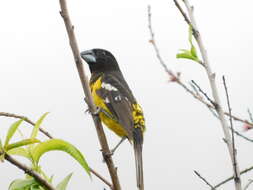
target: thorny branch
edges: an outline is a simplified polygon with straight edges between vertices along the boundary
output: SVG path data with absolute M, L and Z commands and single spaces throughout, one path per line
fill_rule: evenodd
M 74 31 L 74 28 L 70 19 L 66 2 L 66 0 L 59 0 L 60 5 L 61 9 L 60 13 L 64 21 L 65 26 L 68 34 L 69 42 L 74 58 L 75 62 L 81 82 L 86 99 L 87 102 L 91 113 L 95 113 L 97 109 L 95 105 L 90 91 L 89 84 L 88 80 L 84 71 L 82 60 L 80 56 L 80 52 L 78 46 Z M 91 114 L 94 122 L 98 137 L 102 151 L 105 162 L 107 164 L 108 170 L 110 174 L 113 185 L 113 189 L 115 190 L 119 190 L 121 189 L 118 176 L 117 173 L 116 167 L 115 167 L 112 159 L 111 156 L 108 156 L 110 152 L 106 137 L 100 119 L 97 114 Z
M 32 126 L 36 126 L 34 125 L 36 124 L 27 117 L 11 113 L 4 112 L 0 112 L 0 116 L 11 117 L 20 119 L 24 119 L 24 121 L 32 125 Z M 112 184 L 97 172 L 93 169 L 89 167 L 91 173 L 106 184 L 112 189 L 113 189 L 113 188 Z M 52 135 L 47 131 L 43 129 L 40 128 L 40 132 L 41 132 L 45 135 L 50 139 L 53 139 Z

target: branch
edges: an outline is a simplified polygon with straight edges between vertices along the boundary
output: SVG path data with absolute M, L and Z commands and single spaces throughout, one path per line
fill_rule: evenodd
M 217 188 L 232 180 L 234 179 L 234 176 L 232 176 L 226 179 L 214 186 L 214 188 Z M 240 173 L 241 175 L 246 173 L 252 170 L 253 170 L 253 166 L 250 167 L 241 171 Z
M 198 172 L 194 170 L 194 173 L 202 180 L 212 189 L 210 190 L 215 190 L 214 186 L 209 183 L 205 178 L 201 176 Z
M 215 109 L 213 105 L 207 102 L 200 96 L 190 89 L 189 89 L 185 83 L 180 80 L 179 76 L 169 69 L 168 68 L 163 60 L 156 43 L 155 39 L 155 35 L 152 28 L 151 12 L 151 8 L 152 7 L 148 6 L 148 26 L 150 34 L 151 39 L 149 41 L 152 45 L 154 49 L 159 62 L 166 72 L 170 78 L 170 81 L 175 83 L 182 87 L 184 90 L 190 94 L 197 100 L 203 104 L 209 109 Z M 253 124 L 246 120 L 233 115 L 230 116 L 234 119 L 233 120 L 241 122 L 246 124 L 252 127 L 253 129 Z M 253 142 L 253 140 L 250 139 L 235 131 L 236 134 L 241 137 L 248 141 Z M 229 116 L 229 113 L 225 112 L 224 113 L 225 115 Z
M 231 115 L 232 108 L 231 110 L 230 102 L 229 98 L 228 91 L 225 78 L 224 76 L 222 77 L 225 90 L 226 94 L 227 103 L 230 117 L 230 125 L 232 133 L 232 143 L 233 157 L 233 161 L 234 167 L 233 167 L 235 171 L 234 170 L 235 176 L 234 175 L 235 179 L 235 182 L 239 180 L 238 176 L 236 175 L 240 172 L 235 170 L 238 169 L 237 166 L 238 163 L 237 162 L 236 155 L 237 151 L 235 147 L 234 129 Z
M 14 114 L 5 112 L 0 112 L 0 116 L 4 116 L 9 117 L 22 119 L 28 123 L 34 126 L 35 124 L 35 123 L 31 121 L 31 120 L 24 116 Z M 49 138 L 53 138 L 49 133 L 42 128 L 41 127 L 39 128 L 40 132 L 41 132 Z
M 102 181 L 112 189 L 113 189 L 113 185 L 109 182 L 108 181 L 107 179 L 106 179 L 94 170 L 91 168 L 89 168 L 91 172 L 92 173 L 98 178 Z
M 245 187 L 244 186 L 244 190 L 247 190 L 249 187 L 253 182 L 253 180 L 249 180 L 249 181 Z
M 53 186 L 44 179 L 36 172 L 32 170 L 32 169 L 21 163 L 16 160 L 9 155 L 5 153 L 4 154 L 4 158 L 11 163 L 22 170 L 27 174 L 33 177 L 40 185 L 44 187 L 48 190 L 56 190 Z
M 80 52 L 78 46 L 74 32 L 74 28 L 71 22 L 68 11 L 66 1 L 64 0 L 59 0 L 60 5 L 61 9 L 60 13 L 64 21 L 65 26 L 67 31 L 71 48 L 79 75 L 85 96 L 86 96 L 86 101 L 88 105 L 91 112 L 91 113 L 95 113 L 96 109 L 96 107 L 92 98 L 89 86 L 89 83 L 85 74 L 83 67 L 82 61 L 80 56 Z M 119 190 L 121 189 L 118 177 L 116 168 L 115 167 L 112 159 L 111 156 L 108 156 L 110 151 L 109 148 L 107 141 L 100 119 L 97 114 L 92 114 L 93 119 L 95 126 L 102 151 L 104 159 L 107 165 L 112 181 L 114 190 Z
M 33 126 L 35 126 L 35 123 L 28 118 L 24 116 L 22 116 L 15 114 L 4 112 L 0 112 L 0 116 L 10 117 L 22 119 Z M 90 168 L 89 168 L 91 173 L 94 175 L 106 184 L 112 189 L 112 184 L 110 183 L 103 177 L 97 172 L 94 169 Z M 53 139 L 52 135 L 50 135 L 50 133 L 45 130 L 41 128 L 40 127 L 40 132 L 41 132 L 45 135 L 50 139 Z
M 234 179 L 235 183 L 235 186 L 236 190 L 242 190 L 241 183 L 239 169 L 238 163 L 234 163 L 234 156 L 232 142 L 227 121 L 225 119 L 225 115 L 223 110 L 218 92 L 216 83 L 215 78 L 215 73 L 213 73 L 211 68 L 207 54 L 203 41 L 196 24 L 195 18 L 193 12 L 193 7 L 189 4 L 188 0 L 182 0 L 185 5 L 190 19 L 190 23 L 186 23 L 191 26 L 192 26 L 193 30 L 193 35 L 197 43 L 203 60 L 203 64 L 207 75 L 209 80 L 209 82 L 212 92 L 213 97 L 216 104 L 215 109 L 219 117 L 220 122 L 223 130 L 224 136 L 228 149 L 234 171 L 234 175 L 236 178 Z M 180 10 L 181 13 L 184 17 L 184 13 L 183 15 L 181 9 Z M 173 1 L 176 2 L 176 0 Z

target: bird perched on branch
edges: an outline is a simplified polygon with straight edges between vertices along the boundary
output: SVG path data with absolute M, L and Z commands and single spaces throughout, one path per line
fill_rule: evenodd
M 123 139 L 127 138 L 133 144 L 135 157 L 136 169 L 137 185 L 140 190 L 144 190 L 143 177 L 143 168 L 142 153 L 143 137 L 143 133 L 145 129 L 145 122 L 142 109 L 136 100 L 123 76 L 123 75 L 115 58 L 109 51 L 101 49 L 94 49 L 81 52 L 81 56 L 88 64 L 91 72 L 90 85 L 92 95 L 95 103 L 99 110 L 99 116 L 104 124 L 110 129 Z

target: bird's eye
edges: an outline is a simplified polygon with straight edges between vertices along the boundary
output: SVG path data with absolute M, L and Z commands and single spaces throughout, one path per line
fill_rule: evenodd
M 102 55 L 106 55 L 106 52 L 104 51 L 103 50 Z

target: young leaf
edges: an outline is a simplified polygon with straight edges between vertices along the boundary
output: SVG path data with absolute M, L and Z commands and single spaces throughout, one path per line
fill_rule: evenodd
M 70 179 L 71 178 L 73 173 L 71 173 L 63 179 L 56 187 L 57 190 L 66 190 L 66 188 Z
M 8 189 L 9 190 L 24 190 L 30 187 L 35 184 L 39 184 L 32 178 L 30 179 L 18 179 L 13 181 L 10 185 Z
M 192 44 L 191 51 L 191 55 L 194 57 L 198 59 L 197 52 L 196 53 L 196 49 Z
M 39 128 L 41 124 L 45 118 L 49 113 L 48 111 L 47 113 L 43 114 L 35 124 L 35 125 L 32 131 L 31 138 L 36 138 L 37 134 L 38 134 Z
M 7 145 L 5 148 L 6 151 L 11 150 L 11 149 L 20 147 L 31 144 L 37 143 L 41 142 L 37 139 L 25 139 L 20 141 Z
M 10 140 L 15 133 L 17 129 L 20 125 L 22 123 L 23 119 L 21 119 L 12 124 L 7 133 L 7 134 L 5 141 L 4 146 L 5 148 L 8 144 Z
M 181 51 L 180 49 L 181 53 L 178 53 L 176 56 L 176 58 L 180 58 L 189 59 L 195 61 L 199 63 L 200 62 L 198 58 L 193 56 L 191 52 L 192 51 L 182 49 Z
M 32 153 L 33 156 L 33 160 L 38 164 L 40 157 L 47 152 L 52 151 L 63 151 L 67 153 L 73 157 L 76 161 L 78 161 L 88 174 L 90 175 L 90 172 L 89 167 L 83 155 L 82 154 L 76 147 L 69 143 L 63 140 L 59 139 L 50 139 L 35 146 Z
M 36 184 L 32 185 L 28 190 L 43 190 L 45 189 L 40 186 Z
M 6 152 L 9 153 L 7 154 L 21 156 L 26 158 L 30 160 L 31 160 L 31 159 L 30 155 L 27 150 L 21 147 L 17 147 L 19 148 L 14 148 Z

